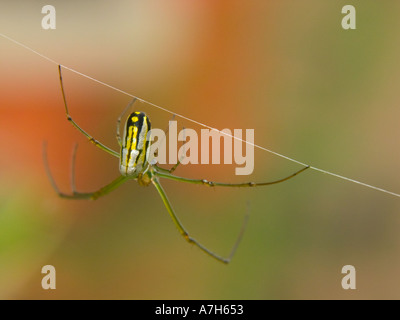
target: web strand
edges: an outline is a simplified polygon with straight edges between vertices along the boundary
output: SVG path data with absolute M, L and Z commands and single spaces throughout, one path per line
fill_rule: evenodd
M 256 148 L 287 160 L 309 168 L 316 171 L 353 183 L 381 192 L 400 198 L 400 194 L 393 192 L 368 184 L 322 169 L 312 166 L 271 150 L 259 145 L 252 143 L 229 134 L 195 120 L 174 112 L 168 109 L 155 104 L 113 86 L 82 73 L 69 67 L 63 65 L 20 42 L 1 33 L 0 36 L 29 51 L 54 64 L 59 65 L 63 68 L 79 75 L 90 80 L 116 91 L 147 104 L 183 119 L 214 131 L 250 145 Z

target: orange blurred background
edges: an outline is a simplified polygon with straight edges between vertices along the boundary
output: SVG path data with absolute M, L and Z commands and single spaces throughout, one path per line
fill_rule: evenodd
M 119 174 L 117 160 L 92 145 L 66 121 L 56 65 L 0 36 L 0 148 L 0 299 L 376 299 L 399 298 L 399 217 L 400 199 L 311 170 L 283 184 L 263 188 L 221 190 L 169 181 L 162 183 L 181 221 L 195 238 L 220 255 L 228 255 L 246 212 L 246 203 L 250 203 L 250 221 L 242 242 L 230 266 L 222 265 L 186 243 L 177 232 L 154 187 L 143 188 L 132 181 L 98 201 L 71 201 L 58 198 L 46 177 L 42 157 L 42 143 L 47 140 L 49 165 L 61 190 L 69 192 L 71 154 L 74 143 L 78 143 L 76 178 L 78 190 L 91 191 L 105 185 Z M 41 29 L 41 5 L 31 1 L 4 1 L 0 15 L 0 32 L 36 50 L 57 62 L 167 109 L 218 129 L 255 129 L 255 143 L 308 164 L 399 193 L 398 165 L 400 158 L 398 146 L 399 92 L 399 3 L 391 1 L 352 1 L 357 10 L 357 29 L 346 31 L 341 28 L 341 9 L 348 2 L 292 1 L 125 1 L 51 1 L 56 8 L 57 30 Z M 117 117 L 130 100 L 128 96 L 64 69 L 63 77 L 70 112 L 79 125 L 105 144 L 117 150 L 115 127 Z M 176 175 L 227 182 L 276 180 L 299 169 L 299 165 L 261 150 L 255 150 L 255 172 L 249 177 L 234 176 L 234 165 L 191 165 L 178 168 Z M 135 106 L 150 115 L 154 127 L 165 129 L 172 115 L 143 102 Z M 357 291 L 341 289 L 342 267 L 349 264 L 357 269 Z M 57 273 L 57 290 L 43 290 L 41 268 L 48 264 L 55 266 Z M 177 118 L 180 127 L 202 129 L 193 123 Z

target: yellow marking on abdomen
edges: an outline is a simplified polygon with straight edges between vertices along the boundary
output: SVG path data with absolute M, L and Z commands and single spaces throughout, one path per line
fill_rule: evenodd
M 133 128 L 131 127 L 129 127 L 128 132 L 128 137 L 126 139 L 126 149 L 129 150 L 130 150 L 131 144 L 132 138 L 131 140 Z

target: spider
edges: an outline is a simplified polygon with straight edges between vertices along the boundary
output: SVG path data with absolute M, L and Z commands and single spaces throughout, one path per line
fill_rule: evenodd
M 43 154 L 46 171 L 51 184 L 54 189 L 60 197 L 70 199 L 90 199 L 95 200 L 105 195 L 114 190 L 129 180 L 135 180 L 142 186 L 153 184 L 157 190 L 169 214 L 178 230 L 186 241 L 196 246 L 208 255 L 225 264 L 230 262 L 241 240 L 248 218 L 248 214 L 246 214 L 242 227 L 234 245 L 228 257 L 223 257 L 210 250 L 190 235 L 178 218 L 160 182 L 160 178 L 170 179 L 176 181 L 194 184 L 199 184 L 211 187 L 256 187 L 276 184 L 289 180 L 309 168 L 309 166 L 305 167 L 286 177 L 275 181 L 256 183 L 252 182 L 240 183 L 230 183 L 214 182 L 203 179 L 193 179 L 176 176 L 173 173 L 182 161 L 180 160 L 170 169 L 161 168 L 155 163 L 149 159 L 150 155 L 150 135 L 146 134 L 151 130 L 151 124 L 149 118 L 145 113 L 136 111 L 130 114 L 127 118 L 122 140 L 120 134 L 120 128 L 121 120 L 127 111 L 134 103 L 137 99 L 135 98 L 130 102 L 117 119 L 117 130 L 116 137 L 121 148 L 120 152 L 114 151 L 97 140 L 78 125 L 70 115 L 67 103 L 62 76 L 62 65 L 58 66 L 60 84 L 65 110 L 67 120 L 91 142 L 100 149 L 118 158 L 119 158 L 119 168 L 121 175 L 105 186 L 93 192 L 84 193 L 76 191 L 74 177 L 75 154 L 78 146 L 76 144 L 72 155 L 71 168 L 71 185 L 72 193 L 68 194 L 61 192 L 57 186 L 49 168 L 47 158 L 46 143 L 43 147 Z

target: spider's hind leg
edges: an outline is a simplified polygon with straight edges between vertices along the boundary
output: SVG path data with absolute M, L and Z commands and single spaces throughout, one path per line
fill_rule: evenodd
M 94 200 L 98 198 L 107 194 L 118 187 L 123 183 L 130 179 L 121 175 L 110 183 L 94 192 L 84 193 L 76 191 L 75 182 L 75 164 L 77 148 L 77 144 L 75 144 L 72 155 L 71 164 L 71 171 L 70 180 L 72 192 L 71 194 L 64 193 L 60 191 L 54 179 L 48 164 L 47 155 L 47 144 L 45 141 L 43 144 L 43 159 L 45 167 L 46 173 L 48 177 L 53 188 L 56 192 L 61 198 L 74 199 L 78 200 L 81 199 L 90 199 Z
M 233 247 L 229 256 L 225 258 L 225 257 L 220 256 L 210 250 L 199 242 L 194 238 L 190 236 L 176 215 L 168 198 L 157 177 L 153 177 L 152 181 L 162 199 L 163 202 L 167 210 L 175 225 L 178 229 L 180 233 L 184 238 L 188 242 L 195 245 L 208 255 L 223 263 L 228 264 L 231 260 L 236 251 L 244 233 L 249 217 L 249 213 L 247 212 L 241 229 Z

